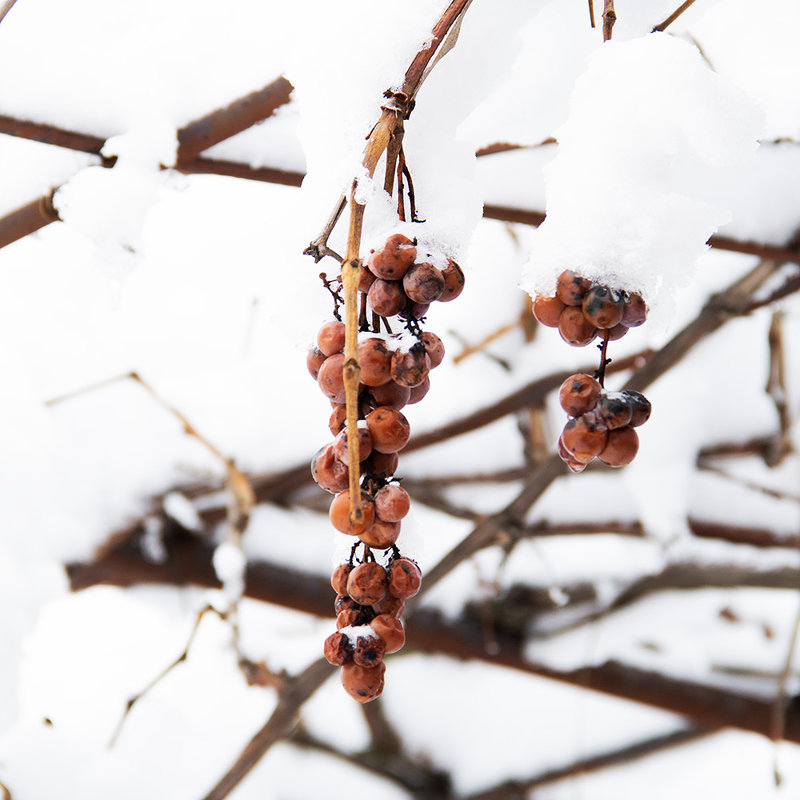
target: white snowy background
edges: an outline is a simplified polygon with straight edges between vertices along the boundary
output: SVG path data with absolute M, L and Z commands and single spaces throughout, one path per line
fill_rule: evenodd
M 260 475 L 304 462 L 328 439 L 329 405 L 306 374 L 305 351 L 331 309 L 316 266 L 302 253 L 358 170 L 364 138 L 376 120 L 383 90 L 396 85 L 446 4 L 441 0 L 252 2 L 18 0 L 0 27 L 0 114 L 97 135 L 119 160 L 108 170 L 94 156 L 0 135 L 1 215 L 54 189 L 61 220 L 0 250 L 0 779 L 15 800 L 203 797 L 273 710 L 276 691 L 247 686 L 236 665 L 229 626 L 206 615 L 187 660 L 135 706 L 113 748 L 107 746 L 127 702 L 182 651 L 200 609 L 221 595 L 200 589 L 97 587 L 71 594 L 62 564 L 90 560 L 111 536 L 150 512 L 153 498 L 177 486 L 225 478 L 219 463 L 139 384 L 121 377 L 134 370 L 244 472 Z M 565 265 L 645 293 L 653 320 L 612 345 L 614 359 L 664 343 L 695 316 L 708 296 L 754 267 L 757 258 L 705 248 L 711 234 L 780 245 L 792 240 L 800 220 L 800 8 L 795 0 L 699 0 L 662 35 L 648 32 L 677 6 L 676 0 L 617 0 L 613 40 L 605 45 L 583 2 L 473 0 L 456 47 L 436 66 L 420 92 L 404 138 L 427 240 L 459 258 L 468 278 L 459 300 L 432 308 L 428 322 L 449 350 L 426 399 L 407 411 L 414 432 L 427 431 L 486 405 L 541 376 L 595 360 L 544 328 L 528 343 L 518 327 L 458 365 L 451 356 L 520 316 L 528 289 L 548 288 Z M 518 584 L 552 589 L 588 581 L 606 598 L 673 563 L 736 564 L 755 570 L 798 566 L 797 552 L 696 539 L 686 525 L 689 517 L 800 535 L 800 477 L 796 455 L 770 470 L 756 457 L 735 462 L 738 477 L 785 494 L 778 499 L 694 468 L 700 446 L 772 433 L 778 419 L 766 385 L 770 308 L 726 324 L 646 392 L 655 409 L 629 468 L 558 479 L 529 513 L 530 522 L 642 521 L 645 537 L 574 535 L 523 541 L 506 560 L 493 548 L 458 566 L 423 601 L 456 618 L 467 604 Z M 679 729 L 682 717 L 496 666 L 403 652 L 388 659 L 384 707 L 410 755 L 451 774 L 454 798 Z M 532 662 L 566 670 L 611 660 L 768 699 L 774 697 L 800 602 L 796 590 L 738 588 L 663 592 L 556 636 L 530 636 L 525 653 Z M 800 748 L 731 729 L 632 762 L 536 789 L 538 799 L 794 797 L 800 792 Z M 266 85 L 283 73 L 295 86 L 291 101 L 271 118 L 203 153 L 209 157 L 308 173 L 302 188 L 173 171 L 177 128 Z M 398 785 L 324 753 L 280 742 L 230 796 L 235 798 L 412 797 Z M 346 546 L 322 513 L 260 505 L 243 540 L 247 555 L 325 577 Z M 334 622 L 244 599 L 239 620 L 245 655 L 295 674 L 317 658 Z M 401 459 L 401 474 L 414 477 L 490 471 L 526 463 L 516 419 L 510 418 Z M 332 679 L 302 707 L 302 724 L 313 736 L 352 753 L 370 744 L 361 711 Z M 426 571 L 471 530 L 473 524 L 415 503 L 400 544 Z M 800 303 L 783 300 L 789 411 L 800 411 Z M 521 483 L 453 487 L 447 498 L 482 513 L 495 513 L 518 493 Z M 548 212 L 541 229 L 480 219 L 483 202 Z M 373 188 L 364 242 L 373 247 L 387 227 L 387 208 Z M 534 146 L 551 135 L 558 143 L 475 158 L 475 150 L 499 141 Z M 544 417 L 551 444 L 565 420 L 551 397 Z M 178 496 L 171 512 L 191 528 L 191 516 Z M 150 544 L 157 559 L 160 533 L 154 526 Z M 343 223 L 330 244 L 343 250 Z M 784 783 L 772 780 L 776 758 Z M 739 622 L 720 621 L 726 607 Z

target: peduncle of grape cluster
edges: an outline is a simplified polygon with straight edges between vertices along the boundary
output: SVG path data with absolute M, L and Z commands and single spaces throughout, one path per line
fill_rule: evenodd
M 571 346 L 586 346 L 601 336 L 601 364 L 593 376 L 580 372 L 567 378 L 560 388 L 559 399 L 562 407 L 569 417 L 558 442 L 558 453 L 572 472 L 581 472 L 595 458 L 612 467 L 628 465 L 638 453 L 639 439 L 635 429 L 648 420 L 652 405 L 642 394 L 633 391 L 607 392 L 604 386 L 608 342 L 625 336 L 629 328 L 643 324 L 647 315 L 647 307 L 641 295 L 618 290 L 596 283 L 572 271 L 564 271 L 558 278 L 555 295 L 551 296 L 539 295 L 534 298 L 533 311 L 538 321 L 545 326 L 557 328 L 562 338 Z
M 332 406 L 329 428 L 334 439 L 319 450 L 311 463 L 312 476 L 319 486 L 334 495 L 328 515 L 335 529 L 356 538 L 348 561 L 335 567 L 331 581 L 336 597 L 337 631 L 326 639 L 323 652 L 330 663 L 341 667 L 344 690 L 360 702 L 369 702 L 383 691 L 384 655 L 401 649 L 406 637 L 400 618 L 406 600 L 415 595 L 421 586 L 421 572 L 416 562 L 402 555 L 397 545 L 401 524 L 410 507 L 409 495 L 395 478 L 400 452 L 409 440 L 410 426 L 401 409 L 422 399 L 430 388 L 429 372 L 443 361 L 445 347 L 437 334 L 421 329 L 431 302 L 454 300 L 463 291 L 464 274 L 452 258 L 438 260 L 448 265 L 441 270 L 433 264 L 433 253 L 419 259 L 418 243 L 399 233 L 389 236 L 382 248 L 372 252 L 360 269 L 358 287 L 360 308 L 357 356 L 360 369 L 357 417 L 358 465 L 351 462 L 348 441 L 345 381 L 345 324 L 336 319 L 323 323 L 307 356 L 307 367 Z M 357 520 L 351 512 L 351 471 L 355 469 L 362 513 Z M 405 327 L 405 333 L 392 333 L 392 325 Z M 366 311 L 372 310 L 371 325 Z

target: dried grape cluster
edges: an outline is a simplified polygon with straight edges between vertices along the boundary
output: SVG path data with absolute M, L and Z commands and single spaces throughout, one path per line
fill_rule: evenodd
M 320 487 L 335 495 L 328 510 L 331 522 L 338 531 L 358 538 L 348 562 L 337 567 L 331 581 L 336 592 L 337 632 L 327 639 L 324 652 L 330 662 L 343 667 L 342 679 L 346 690 L 362 703 L 380 695 L 383 685 L 383 655 L 400 649 L 406 635 L 398 618 L 405 600 L 418 591 L 422 576 L 416 563 L 401 556 L 396 544 L 403 519 L 409 511 L 410 498 L 395 477 L 399 453 L 410 438 L 410 426 L 401 409 L 422 399 L 430 388 L 429 372 L 444 359 L 444 346 L 438 335 L 420 328 L 431 302 L 452 300 L 460 294 L 465 283 L 462 270 L 451 258 L 441 270 L 428 261 L 417 262 L 417 244 L 401 234 L 393 234 L 380 250 L 372 251 L 366 265 L 361 267 L 359 286 L 361 308 L 357 354 L 360 370 L 358 393 L 358 481 L 363 519 L 356 524 L 351 518 L 350 478 L 351 460 L 348 445 L 345 397 L 345 324 L 337 319 L 323 324 L 307 357 L 307 368 L 333 406 L 328 427 L 335 438 L 318 451 L 311 464 L 312 475 Z M 388 318 L 399 316 L 408 334 L 392 333 Z M 385 567 L 376 561 L 373 550 L 384 551 Z M 367 321 L 367 307 L 373 311 L 371 327 Z M 382 323 L 388 333 L 378 332 Z
M 559 455 L 573 472 L 581 472 L 595 458 L 612 467 L 619 467 L 629 464 L 638 452 L 639 440 L 635 428 L 647 421 L 651 411 L 651 404 L 642 394 L 632 391 L 606 392 L 598 380 L 587 374 L 579 373 L 569 377 L 562 385 L 559 392 L 560 405 L 570 417 L 559 439 Z
M 534 298 L 533 311 L 537 320 L 545 326 L 558 328 L 562 338 L 572 346 L 587 346 L 598 336 L 602 337 L 600 366 L 594 376 L 582 373 L 570 376 L 561 386 L 559 396 L 562 407 L 569 416 L 558 442 L 558 453 L 572 472 L 581 472 L 595 458 L 610 466 L 621 467 L 631 462 L 638 452 L 639 440 L 635 429 L 650 417 L 651 403 L 641 394 L 633 391 L 607 392 L 603 386 L 608 342 L 623 337 L 630 328 L 643 324 L 647 315 L 647 306 L 641 295 L 611 288 L 592 281 L 568 269 L 559 275 L 554 296 L 539 295 Z
M 616 290 L 600 284 L 596 284 L 572 271 L 564 271 L 558 278 L 555 296 L 538 295 L 534 300 L 533 311 L 536 318 L 544 326 L 558 328 L 563 340 L 573 346 L 586 346 L 601 334 L 611 342 L 625 335 L 629 328 L 643 324 L 647 315 L 647 307 L 640 294 Z
M 399 618 L 406 600 L 417 593 L 421 585 L 421 573 L 417 564 L 410 559 L 392 554 L 386 567 L 374 561 L 365 561 L 357 566 L 347 563 L 341 564 L 334 569 L 330 583 L 337 594 L 334 606 L 337 616 L 337 631 L 327 638 L 324 645 L 324 655 L 331 664 L 343 667 L 341 678 L 345 690 L 358 702 L 367 702 L 378 696 L 383 688 L 385 666 L 383 662 L 384 655 L 398 652 L 405 644 L 405 630 Z

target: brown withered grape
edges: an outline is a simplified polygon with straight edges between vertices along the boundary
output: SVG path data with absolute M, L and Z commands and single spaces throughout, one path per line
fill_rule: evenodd
M 404 447 L 410 436 L 410 426 L 406 418 L 400 411 L 388 406 L 381 406 L 369 413 L 366 418 L 366 423 L 372 437 L 373 449 L 381 453 L 396 453 Z
M 346 595 L 347 579 L 353 568 L 349 563 L 341 563 L 333 570 L 331 578 L 331 585 L 334 590 L 339 596 Z
M 385 642 L 387 654 L 395 653 L 401 649 L 405 643 L 405 632 L 402 623 L 396 618 L 388 614 L 378 614 L 369 624 L 370 626 L 381 639 Z
M 408 401 L 408 404 L 411 405 L 421 401 L 427 394 L 431 385 L 429 376 L 426 376 L 423 382 L 411 388 Z
M 374 450 L 369 457 L 363 464 L 363 473 L 385 479 L 395 475 L 399 461 L 399 457 L 397 453 L 380 453 Z
M 324 395 L 336 404 L 343 404 L 345 400 L 344 380 L 343 377 L 344 355 L 340 353 L 335 353 L 327 358 L 322 364 L 319 370 L 318 377 L 318 383 Z
M 342 352 L 344 348 L 345 340 L 345 326 L 341 321 L 333 320 L 323 324 L 317 334 L 317 346 L 319 350 L 327 356 Z
M 583 315 L 592 326 L 603 330 L 612 328 L 620 323 L 623 317 L 624 303 L 619 293 L 605 286 L 595 285 L 586 294 L 582 304 Z
M 637 427 L 643 424 L 649 419 L 652 408 L 650 401 L 640 393 L 630 390 L 624 390 L 622 393 L 629 401 L 632 405 L 632 416 L 630 424 L 633 427 Z
M 393 560 L 389 568 L 389 591 L 393 597 L 405 600 L 410 598 L 417 594 L 421 586 L 422 579 L 420 570 L 417 564 L 410 559 L 401 557 Z
M 548 297 L 550 296 L 537 295 L 533 303 L 533 312 L 536 319 L 543 325 L 547 327 L 558 327 L 561 314 L 566 306 L 557 296 Z
M 600 383 L 590 375 L 583 373 L 577 373 L 566 379 L 562 384 L 559 391 L 559 401 L 564 411 L 571 417 L 577 417 L 591 410 L 596 406 L 602 390 Z
M 348 467 L 350 466 L 347 431 L 345 427 L 336 437 L 334 441 L 334 453 L 337 459 L 343 464 Z M 364 461 L 371 453 L 373 446 L 371 434 L 366 426 L 362 424 L 357 430 L 358 434 L 359 452 L 359 462 Z
M 621 324 L 628 328 L 633 327 L 637 327 L 645 322 L 647 315 L 647 307 L 645 302 L 640 294 L 634 292 L 627 295 Z
M 406 386 L 402 386 L 391 380 L 383 385 L 368 388 L 364 393 L 365 398 L 370 401 L 373 407 L 386 406 L 392 407 L 398 410 L 407 405 L 410 397 L 410 388 Z
M 433 369 L 443 362 L 445 351 L 444 345 L 441 339 L 433 332 L 426 331 L 422 333 L 421 341 L 430 360 L 430 368 Z
M 395 597 L 391 594 L 387 594 L 384 598 L 372 604 L 372 608 L 376 615 L 389 615 L 397 618 L 401 615 L 404 609 L 405 603 L 404 599 Z
M 361 610 L 358 608 L 345 608 L 338 613 L 336 622 L 337 630 L 341 631 L 344 628 L 355 626 L 361 617 Z
M 318 379 L 319 370 L 327 357 L 319 348 L 313 347 L 308 351 L 306 361 L 308 370 L 312 377 L 316 380 Z
M 396 542 L 399 536 L 401 528 L 400 522 L 391 522 L 379 519 L 375 519 L 370 527 L 365 531 L 359 535 L 359 539 L 368 546 L 375 549 L 385 550 L 393 546 Z
M 387 348 L 385 340 L 375 337 L 371 337 L 363 341 L 359 342 L 357 351 L 359 364 L 361 369 L 360 380 L 365 386 L 379 386 L 391 380 L 391 364 L 392 352 Z
M 444 290 L 445 282 L 440 270 L 430 263 L 424 262 L 412 266 L 406 273 L 402 280 L 403 289 L 408 297 L 415 303 L 429 304 L 439 298 Z
M 367 562 L 361 564 L 353 569 L 348 576 L 347 589 L 348 594 L 353 600 L 362 605 L 372 605 L 383 598 L 388 591 L 389 581 L 386 571 L 383 566 L 375 562 Z
M 561 438 L 566 449 L 574 461 L 581 463 L 587 463 L 600 453 L 607 443 L 608 437 L 608 431 L 604 423 L 598 418 L 594 412 L 589 412 L 581 416 L 569 420 L 565 427 Z
M 381 663 L 386 650 L 386 644 L 382 639 L 375 635 L 358 635 L 356 641 L 352 656 L 354 663 L 364 667 L 374 667 Z
M 413 242 L 405 236 L 398 233 L 390 236 L 382 249 L 372 253 L 368 261 L 368 267 L 378 278 L 400 281 L 416 259 L 417 251 Z
M 588 279 L 583 277 L 572 271 L 567 270 L 561 273 L 557 280 L 556 291 L 556 295 L 561 302 L 568 306 L 580 306 L 586 294 L 592 286 L 592 282 Z
M 376 314 L 385 317 L 390 317 L 396 315 L 405 308 L 407 301 L 406 295 L 400 282 L 376 279 L 369 289 L 367 294 L 369 305 Z
M 447 302 L 452 300 L 459 296 L 463 290 L 465 283 L 465 279 L 464 274 L 459 265 L 453 260 L 448 258 L 448 266 L 441 272 L 444 279 L 444 288 L 441 294 L 437 299 L 441 302 Z
M 326 638 L 323 648 L 323 654 L 330 664 L 337 666 L 342 666 L 350 661 L 353 657 L 354 649 L 347 635 L 337 631 Z
M 329 419 L 329 429 L 334 436 L 340 433 L 346 425 L 346 406 L 343 404 L 336 404 L 333 409 Z
M 392 354 L 391 375 L 395 383 L 412 388 L 422 383 L 427 376 L 430 369 L 430 360 L 423 345 L 418 343 L 412 346 L 408 352 L 396 351 Z
M 350 522 L 349 516 L 350 492 L 346 489 L 335 496 L 329 510 L 329 517 L 333 527 L 345 534 L 357 536 L 369 528 L 374 519 L 374 504 L 372 498 L 364 492 L 361 493 L 361 505 L 363 513 L 363 522 L 355 524 Z
M 399 522 L 408 514 L 410 507 L 410 498 L 407 491 L 398 484 L 387 484 L 377 491 L 374 496 L 375 511 L 378 518 L 390 522 Z
M 349 472 L 346 466 L 336 459 L 333 447 L 333 443 L 329 443 L 318 450 L 312 461 L 311 468 L 312 477 L 318 485 L 326 491 L 335 494 L 345 490 L 349 482 Z
M 607 444 L 597 456 L 599 460 L 608 465 L 614 467 L 624 466 L 633 461 L 638 451 L 639 443 L 638 434 L 633 427 L 627 426 L 609 432 Z
M 610 431 L 624 427 L 630 424 L 632 416 L 632 404 L 625 395 L 619 392 L 611 392 L 603 395 L 600 399 L 597 408 L 597 414 Z
M 560 317 L 558 328 L 562 339 L 572 346 L 585 346 L 591 343 L 598 333 L 597 328 L 587 320 L 579 306 L 566 306 Z
M 562 460 L 573 473 L 580 473 L 586 469 L 587 464 L 575 460 L 571 453 L 568 451 L 563 442 L 563 433 L 558 442 L 558 453 Z
M 376 667 L 363 667 L 353 662 L 346 664 L 342 667 L 341 678 L 342 684 L 348 694 L 359 702 L 364 703 L 373 700 L 381 694 L 384 684 L 385 663 L 381 661 Z

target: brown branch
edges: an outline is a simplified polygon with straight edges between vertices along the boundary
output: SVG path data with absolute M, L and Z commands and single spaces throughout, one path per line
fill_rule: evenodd
M 690 517 L 688 521 L 689 530 L 697 537 L 721 540 L 736 544 L 743 544 L 763 548 L 776 547 L 796 549 L 800 546 L 800 537 L 796 534 L 781 534 L 769 529 L 734 525 L 706 520 L 700 520 Z
M 25 237 L 34 232 L 59 219 L 58 214 L 52 203 L 53 193 L 51 192 L 0 218 L 0 247 L 3 247 Z
M 621 748 L 582 759 L 564 767 L 548 770 L 532 778 L 522 781 L 508 781 L 490 789 L 469 795 L 465 800 L 521 800 L 528 797 L 532 790 L 563 780 L 632 762 L 669 748 L 676 747 L 709 735 L 714 732 L 715 728 L 688 728 L 652 738 Z
M 410 648 L 501 664 L 571 684 L 639 701 L 682 714 L 702 724 L 722 726 L 729 725 L 770 735 L 771 702 L 751 699 L 716 689 L 612 663 L 597 667 L 565 672 L 526 662 L 522 655 L 523 637 L 500 629 L 494 631 L 498 650 L 486 652 L 483 627 L 480 621 L 463 618 L 457 621 L 443 619 L 433 612 L 416 609 L 407 618 L 407 641 Z M 145 560 L 135 543 L 128 542 L 119 549 L 90 564 L 66 565 L 73 591 L 101 583 L 126 586 L 142 583 L 190 584 L 211 587 L 220 587 L 211 563 L 213 547 L 185 533 L 175 532 L 165 540 L 166 560 L 161 564 Z M 800 579 L 799 570 L 787 568 L 761 573 L 733 565 L 710 567 L 674 564 L 658 576 L 647 576 L 627 589 L 616 602 L 625 604 L 650 593 L 670 588 L 697 588 L 703 586 L 763 586 L 773 588 L 796 588 Z M 333 592 L 327 579 L 262 562 L 248 564 L 245 594 L 250 597 L 326 617 L 333 616 Z M 790 707 L 787 712 L 785 738 L 800 742 L 800 710 Z
M 280 691 L 277 705 L 269 719 L 250 741 L 232 766 L 212 789 L 202 800 L 224 800 L 270 748 L 274 744 L 285 736 L 295 722 L 300 708 L 335 670 L 325 659 L 321 658 L 310 665 L 298 676 L 288 679 L 284 688 Z
M 17 0 L 7 0 L 0 9 L 0 23 L 4 20 L 6 16 L 15 4 Z
M 177 136 L 179 144 L 177 156 L 177 166 L 194 159 L 203 151 L 235 135 L 272 116 L 278 108 L 288 103 L 294 87 L 285 77 L 280 76 L 265 87 L 236 100 L 230 104 L 188 124 L 179 130 Z
M 693 4 L 696 0 L 687 0 L 684 2 L 664 20 L 660 23 L 653 27 L 652 32 L 660 32 L 665 30 L 670 25 Z
M 603 23 L 602 29 L 604 42 L 610 40 L 612 37 L 613 28 L 617 18 L 614 6 L 614 0 L 604 0 Z

